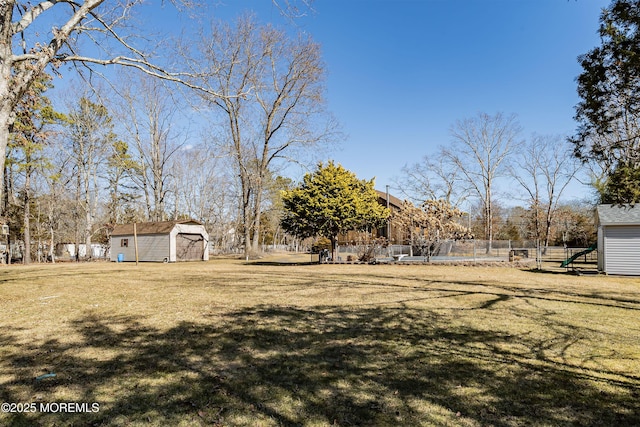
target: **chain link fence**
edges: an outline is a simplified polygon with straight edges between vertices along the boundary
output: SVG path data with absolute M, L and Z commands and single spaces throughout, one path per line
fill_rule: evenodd
M 381 244 L 363 245 L 343 245 L 338 247 L 336 262 L 348 262 L 363 261 L 394 262 L 398 261 L 409 262 L 443 262 L 470 261 L 474 262 L 493 261 L 504 261 L 561 262 L 586 248 L 567 248 L 560 246 L 538 248 L 535 241 L 495 240 L 493 241 L 474 239 L 457 241 L 451 240 L 442 241 L 430 246 L 392 245 L 385 246 Z M 578 260 L 586 263 L 591 263 L 597 261 L 597 252 L 593 251 Z

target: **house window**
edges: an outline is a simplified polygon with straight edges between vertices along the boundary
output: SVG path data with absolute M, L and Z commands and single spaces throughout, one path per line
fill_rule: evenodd
M 128 239 L 121 239 L 121 245 L 119 246 L 124 247 L 128 247 Z

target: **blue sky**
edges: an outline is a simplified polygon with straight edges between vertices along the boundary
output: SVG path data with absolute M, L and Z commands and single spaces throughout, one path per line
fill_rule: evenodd
M 295 29 L 308 32 L 321 44 L 328 73 L 327 94 L 330 109 L 342 124 L 348 138 L 330 156 L 362 178 L 376 177 L 377 187 L 382 189 L 400 175 L 403 166 L 435 151 L 438 145 L 449 143 L 449 128 L 458 120 L 473 116 L 479 112 L 517 114 L 524 131 L 523 138 L 534 134 L 571 134 L 575 129 L 573 106 L 578 102 L 575 79 L 581 70 L 576 58 L 599 44 L 597 33 L 599 14 L 609 1 L 587 0 L 417 0 L 412 1 L 316 0 L 313 4 L 316 12 L 295 21 Z M 287 25 L 271 2 L 245 0 L 220 6 L 214 10 L 218 17 L 230 17 L 242 10 L 254 9 L 260 21 Z
M 534 133 L 545 135 L 569 135 L 575 130 L 574 107 L 578 101 L 575 78 L 581 72 L 576 58 L 599 44 L 597 29 L 601 9 L 609 4 L 609 0 L 317 0 L 312 3 L 315 11 L 293 21 L 284 19 L 272 0 L 224 0 L 209 9 L 214 19 L 233 19 L 243 12 L 253 11 L 261 23 L 270 22 L 291 32 L 302 31 L 309 33 L 321 45 L 327 72 L 327 92 L 328 108 L 340 122 L 347 137 L 329 156 L 364 179 L 376 178 L 376 187 L 382 190 L 400 176 L 403 166 L 414 163 L 451 141 L 449 131 L 455 121 L 475 116 L 478 112 L 516 114 L 527 138 Z M 192 24 L 186 15 L 177 18 L 172 7 L 157 10 L 157 1 L 148 5 L 152 15 L 143 25 L 153 31 L 170 33 Z M 573 186 L 569 198 L 584 198 L 589 189 Z

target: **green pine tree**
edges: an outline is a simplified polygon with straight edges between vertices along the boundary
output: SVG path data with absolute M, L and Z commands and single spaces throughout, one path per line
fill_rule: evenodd
M 42 173 L 50 167 L 50 161 L 44 154 L 44 149 L 53 132 L 51 125 L 64 121 L 64 115 L 55 111 L 52 106 L 50 101 L 44 94 L 51 86 L 51 76 L 42 72 L 24 94 L 14 110 L 15 120 L 11 127 L 10 138 L 8 148 L 7 165 L 15 168 L 23 177 L 21 196 L 22 201 L 21 212 L 21 226 L 25 250 L 23 257 L 23 263 L 27 264 L 31 262 L 31 225 L 32 183 L 38 170 Z
M 320 236 L 330 239 L 333 259 L 335 259 L 335 252 L 338 235 L 350 231 L 361 231 L 382 225 L 389 215 L 389 210 L 378 203 L 378 196 L 374 188 L 374 180 L 359 180 L 355 174 L 331 161 L 326 164 L 319 163 L 314 173 L 306 174 L 301 184 L 297 187 L 283 192 L 284 216 L 281 223 L 283 229 L 287 232 L 302 238 Z

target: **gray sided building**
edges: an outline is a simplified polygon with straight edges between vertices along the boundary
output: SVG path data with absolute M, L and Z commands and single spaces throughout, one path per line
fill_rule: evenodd
M 209 260 L 208 246 L 209 238 L 204 226 L 199 222 L 190 220 L 137 223 L 135 229 L 137 238 L 138 260 L 142 262 L 168 262 Z M 111 236 L 110 261 L 136 261 L 135 246 L 134 224 L 123 224 L 115 226 Z
M 598 240 L 598 270 L 607 274 L 626 275 L 640 275 L 640 207 L 611 205 L 598 205 L 597 210 Z

